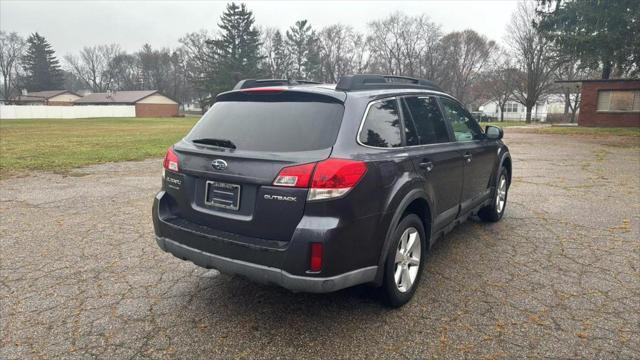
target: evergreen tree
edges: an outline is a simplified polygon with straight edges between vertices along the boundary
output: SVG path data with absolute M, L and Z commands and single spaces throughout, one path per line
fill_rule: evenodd
M 278 29 L 273 36 L 272 42 L 274 57 L 274 74 L 273 74 L 275 78 L 286 78 L 290 70 L 291 64 L 290 57 L 287 51 L 286 45 L 281 32 Z
M 64 77 L 58 61 L 55 56 L 55 52 L 45 38 L 37 33 L 33 33 L 27 40 L 27 50 L 22 60 L 25 74 L 23 81 L 23 86 L 30 91 L 57 90 L 63 88 L 64 81 Z
M 314 31 L 307 41 L 307 50 L 308 48 L 307 56 L 305 62 L 305 69 L 306 71 L 305 78 L 309 80 L 320 81 L 322 77 L 321 75 L 322 71 L 321 64 L 320 41 L 318 37 Z
M 260 73 L 259 64 L 262 58 L 259 52 L 261 43 L 260 34 L 254 25 L 255 20 L 252 12 L 247 9 L 245 4 L 238 5 L 232 3 L 227 5 L 226 9 L 222 16 L 219 26 L 222 31 L 220 38 L 208 42 L 213 53 L 211 57 L 216 59 L 214 72 L 207 82 L 208 91 L 213 95 L 223 91 L 230 90 L 239 79 L 256 77 Z
M 591 0 L 538 0 L 539 6 L 540 21 L 536 24 L 538 29 L 557 45 L 562 54 L 570 58 L 577 57 L 581 63 L 592 69 L 601 69 L 603 79 L 640 73 L 640 1 L 634 0 L 619 0 L 613 1 Z
M 315 32 L 308 23 L 307 20 L 298 20 L 286 33 L 287 40 L 286 41 L 288 50 L 291 55 L 293 63 L 290 76 L 296 79 L 303 79 L 311 80 L 319 78 L 320 66 L 320 59 L 318 42 L 318 38 Z

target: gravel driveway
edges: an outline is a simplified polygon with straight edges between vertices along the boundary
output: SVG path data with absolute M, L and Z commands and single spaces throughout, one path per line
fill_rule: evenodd
M 514 179 L 504 220 L 494 225 L 469 220 L 434 246 L 415 299 L 402 309 L 390 310 L 380 305 L 369 288 L 363 286 L 326 295 L 295 294 L 202 269 L 164 253 L 154 243 L 150 212 L 153 196 L 160 186 L 160 160 L 101 165 L 80 169 L 67 176 L 44 173 L 0 181 L 0 358 L 77 357 L 126 358 L 258 358 L 269 357 L 298 358 L 523 358 L 640 358 L 640 142 L 632 139 L 623 144 L 618 140 L 526 134 L 509 131 L 506 139 L 514 159 Z

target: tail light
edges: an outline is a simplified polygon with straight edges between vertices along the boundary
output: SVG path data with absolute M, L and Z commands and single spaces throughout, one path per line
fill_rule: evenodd
M 323 243 L 311 243 L 310 263 L 309 270 L 312 272 L 319 272 L 322 270 L 323 248 Z
M 357 184 L 367 171 L 366 162 L 351 160 L 331 158 L 320 162 L 300 165 L 283 168 L 274 181 L 272 185 L 302 188 L 310 187 L 307 200 L 318 200 L 336 198 L 344 195 L 349 191 Z
M 308 200 L 316 200 L 333 198 L 343 196 L 357 184 L 366 172 L 367 168 L 365 162 L 340 159 L 328 159 L 318 163 L 314 172 L 310 192 L 309 190 Z
M 163 166 L 165 170 L 169 170 L 174 172 L 178 172 L 179 170 L 179 159 L 171 146 L 167 151 L 163 162 Z
M 304 188 L 308 187 L 315 164 L 316 163 L 310 163 L 306 164 L 283 168 L 278 175 L 274 181 L 272 185 L 279 186 L 293 187 L 300 188 Z

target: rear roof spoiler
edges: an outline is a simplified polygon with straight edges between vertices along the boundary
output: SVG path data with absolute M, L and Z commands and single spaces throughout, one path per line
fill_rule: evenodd
M 233 90 L 238 90 L 252 88 L 260 87 L 283 86 L 301 85 L 310 84 L 321 84 L 318 82 L 306 80 L 280 79 L 245 79 L 240 81 L 234 86 Z
M 389 75 L 361 75 L 351 75 L 342 77 L 336 86 L 336 90 L 345 91 L 371 90 L 380 89 L 401 89 L 405 88 L 435 90 L 434 91 L 444 92 L 438 85 L 433 82 L 428 80 L 403 76 Z

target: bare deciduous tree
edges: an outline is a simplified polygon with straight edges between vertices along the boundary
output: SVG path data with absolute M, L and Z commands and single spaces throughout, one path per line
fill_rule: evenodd
M 466 103 L 472 100 L 471 87 L 485 66 L 495 46 L 495 42 L 491 41 L 471 30 L 451 33 L 443 37 L 439 26 L 424 15 L 411 17 L 400 13 L 394 13 L 387 18 L 369 23 L 370 34 L 368 40 L 372 59 L 371 70 L 382 73 L 426 78 L 435 81 L 454 94 L 461 101 Z
M 8 33 L 0 30 L 0 72 L 2 75 L 3 88 L 2 89 L 2 95 L 8 99 L 16 90 L 16 83 L 20 60 L 24 53 L 26 44 L 24 40 L 16 32 Z
M 144 89 L 153 89 L 164 90 L 168 87 L 167 83 L 169 82 L 168 76 L 171 72 L 170 53 L 168 49 L 154 50 L 149 44 L 145 44 L 137 54 L 139 64 L 142 87 Z
M 420 71 L 418 75 L 419 77 L 431 80 L 436 82 L 440 82 L 442 78 L 441 65 L 442 61 L 439 55 L 439 46 L 442 36 L 442 32 L 439 25 L 423 17 L 417 26 L 417 29 L 421 37 L 420 39 L 423 43 L 421 46 L 422 51 L 419 59 L 420 63 Z
M 514 99 L 526 107 L 526 122 L 531 123 L 533 107 L 538 103 L 539 99 L 547 93 L 553 84 L 553 73 L 557 66 L 557 61 L 554 55 L 550 41 L 541 34 L 534 28 L 533 23 L 537 18 L 534 3 L 521 2 L 514 13 L 510 23 L 507 28 L 507 41 L 511 48 L 511 52 L 514 57 L 517 66 L 523 73 L 514 92 Z
M 320 57 L 321 63 L 321 76 L 323 81 L 332 82 L 337 82 L 336 78 L 348 72 L 349 65 L 346 56 L 349 49 L 349 40 L 352 36 L 353 32 L 351 28 L 340 24 L 337 24 L 326 27 L 319 32 Z
M 110 76 L 112 80 L 112 86 L 114 90 L 138 90 L 141 88 L 141 84 L 139 71 L 138 60 L 136 56 L 129 54 L 123 53 L 115 56 L 111 61 L 109 65 Z
M 187 77 L 188 68 L 187 64 L 186 53 L 183 48 L 177 48 L 171 52 L 169 61 L 170 67 L 169 81 L 166 90 L 168 95 L 182 103 L 190 101 L 194 95 L 193 88 Z
M 210 36 L 206 30 L 202 30 L 198 32 L 189 33 L 179 40 L 183 48 L 190 67 L 189 74 L 191 80 L 195 82 L 203 81 L 207 76 L 208 73 L 214 65 L 216 60 L 213 52 L 203 50 L 211 45 L 209 42 Z
M 325 82 L 335 83 L 343 76 L 348 74 L 362 72 L 367 66 L 367 61 L 366 46 L 364 42 L 364 36 L 356 32 L 349 26 L 337 24 L 326 27 L 320 31 L 319 35 L 321 70 L 321 80 Z
M 373 61 L 371 65 L 375 71 L 393 75 L 422 76 L 426 74 L 433 74 L 434 61 L 433 55 L 435 46 L 440 36 L 439 26 L 434 23 L 425 15 L 411 17 L 401 13 L 397 12 L 382 20 L 374 21 L 369 24 L 370 33 L 368 40 Z
M 271 27 L 260 27 L 261 41 L 261 53 L 264 58 L 261 65 L 264 71 L 272 78 L 277 78 L 274 76 L 275 70 L 275 54 L 273 42 L 273 38 L 275 33 L 278 29 Z
M 477 80 L 479 76 L 490 60 L 492 52 L 495 51 L 496 45 L 494 41 L 489 40 L 485 37 L 472 30 L 465 30 L 461 32 L 453 32 L 446 35 L 440 40 L 440 48 L 439 55 L 442 62 L 440 65 L 443 78 L 440 83 L 443 88 L 449 91 L 465 105 L 474 100 L 470 90 L 473 83 Z
M 560 81 L 576 81 L 591 78 L 597 78 L 598 76 L 597 70 L 590 70 L 583 66 L 576 57 L 565 57 L 557 68 L 554 73 L 554 79 Z M 571 83 L 562 83 L 555 87 L 559 93 L 562 93 L 564 100 L 564 120 L 572 123 L 576 121 L 576 115 L 581 101 L 580 94 L 580 86 L 578 82 Z
M 121 53 L 119 45 L 115 44 L 103 45 L 89 47 L 85 47 L 80 52 L 79 57 L 70 54 L 64 57 L 69 66 L 68 70 L 80 79 L 95 92 L 103 92 L 109 89 L 113 79 L 109 67 L 113 59 Z
M 189 81 L 199 104 L 203 110 L 211 101 L 210 94 L 204 85 L 214 77 L 215 66 L 216 62 L 215 53 L 212 51 L 204 51 L 211 46 L 210 40 L 211 36 L 205 29 L 198 32 L 189 33 L 179 40 L 182 45 L 185 58 L 185 76 Z
M 504 121 L 504 112 L 506 103 L 511 99 L 515 90 L 519 76 L 519 71 L 514 67 L 510 58 L 506 52 L 499 50 L 494 53 L 489 67 L 488 71 L 484 72 L 483 77 L 479 84 L 482 90 L 483 95 L 488 99 L 496 102 L 500 111 L 500 121 Z
M 353 48 L 353 52 L 350 57 L 351 69 L 351 73 L 364 73 L 369 71 L 371 60 L 371 55 L 366 39 L 365 35 L 356 32 L 352 40 Z
M 288 51 L 283 35 L 278 29 L 269 27 L 261 30 L 262 38 L 262 45 L 261 50 L 264 57 L 263 64 L 263 69 L 271 78 L 280 79 L 287 78 L 291 68 L 292 59 Z

